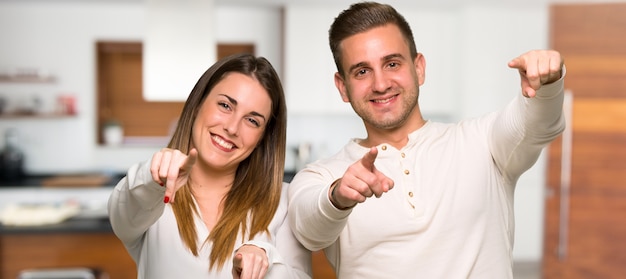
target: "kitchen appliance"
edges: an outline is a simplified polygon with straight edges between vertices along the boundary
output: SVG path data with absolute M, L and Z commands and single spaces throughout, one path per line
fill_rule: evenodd
M 308 142 L 302 142 L 293 148 L 294 154 L 296 155 L 295 166 L 295 171 L 298 171 L 302 169 L 311 161 L 312 157 L 312 144 Z
M 0 181 L 16 181 L 23 178 L 24 172 L 23 168 L 24 160 L 24 155 L 18 144 L 19 140 L 18 137 L 17 132 L 14 128 L 10 128 L 5 131 L 5 146 L 0 155 Z

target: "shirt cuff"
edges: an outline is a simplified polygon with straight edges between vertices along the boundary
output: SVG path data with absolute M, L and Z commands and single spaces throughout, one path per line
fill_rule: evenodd
M 339 209 L 332 204 L 328 195 L 331 185 L 323 188 L 319 196 L 318 204 L 321 212 L 325 216 L 333 220 L 341 220 L 347 218 L 351 213 L 353 208 L 343 209 Z
M 539 97 L 539 99 L 551 99 L 551 98 L 559 95 L 559 94 L 562 90 L 564 86 L 564 78 L 566 74 L 566 68 L 564 64 L 561 71 L 561 76 L 557 81 L 547 84 L 542 85 L 537 92 L 536 98 L 537 97 Z

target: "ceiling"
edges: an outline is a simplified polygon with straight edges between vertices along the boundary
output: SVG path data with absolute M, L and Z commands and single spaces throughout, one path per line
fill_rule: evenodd
M 555 3 L 605 3 L 626 2 L 626 0 L 379 0 L 379 2 L 386 3 L 393 5 L 416 7 L 432 7 L 436 6 L 449 7 L 455 7 L 471 5 L 508 6 L 539 5 L 545 5 Z M 320 5 L 348 6 L 352 3 L 358 2 L 362 0 L 212 0 L 218 5 L 245 5 L 249 6 L 260 5 L 281 6 L 289 4 Z M 122 2 L 143 2 L 146 0 L 0 0 L 0 2 Z M 174 1 L 181 1 L 179 0 L 171 0 Z
M 543 5 L 547 5 L 555 3 L 598 3 L 621 2 L 626 2 L 626 0 L 381 0 L 378 2 L 388 3 L 392 5 L 408 6 L 413 7 L 458 7 L 470 5 L 505 6 Z M 279 6 L 289 4 L 324 5 L 347 6 L 353 3 L 361 0 L 214 0 L 217 5 L 274 5 Z M 143 1 L 141 0 L 130 0 L 133 1 Z

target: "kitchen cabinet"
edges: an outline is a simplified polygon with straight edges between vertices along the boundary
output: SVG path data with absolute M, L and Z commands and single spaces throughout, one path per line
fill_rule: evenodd
M 26 269 L 66 268 L 87 267 L 98 271 L 107 278 L 131 279 L 136 277 L 136 269 L 134 261 L 128 254 L 120 240 L 113 233 L 107 220 L 82 220 L 54 226 L 27 228 L 0 228 L 0 278 L 17 278 L 19 272 Z
M 0 210 L 11 204 L 56 204 L 72 200 L 83 205 L 83 211 L 77 215 L 62 222 L 45 225 L 19 226 L 0 225 L 0 278 L 15 279 L 20 271 L 27 269 L 69 268 L 89 268 L 99 271 L 108 278 L 131 279 L 136 278 L 136 266 L 120 240 L 114 234 L 106 213 L 106 204 L 113 185 L 119 176 L 111 176 L 110 180 L 105 182 L 97 176 L 45 176 L 28 176 L 19 181 L 8 183 L 0 180 Z M 76 186 L 73 182 L 89 185 L 89 181 L 98 181 L 108 187 Z M 62 182 L 66 186 L 59 186 Z M 42 187 L 44 184 L 51 187 Z
M 312 279 L 335 279 L 336 277 L 334 270 L 328 261 L 325 255 L 323 250 L 312 252 Z

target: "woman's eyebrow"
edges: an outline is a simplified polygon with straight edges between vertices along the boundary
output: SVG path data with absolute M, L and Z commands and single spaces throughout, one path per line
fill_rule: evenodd
M 230 103 L 231 102 L 233 105 L 237 105 L 238 103 L 239 102 L 235 99 L 225 94 L 219 94 L 219 95 L 224 97 L 228 99 Z
M 237 100 L 225 94 L 218 94 L 222 96 L 223 96 L 229 100 L 234 106 L 237 106 L 238 102 Z M 266 117 L 260 113 L 255 111 L 250 112 L 251 115 L 256 116 L 263 118 L 264 122 L 266 119 Z

